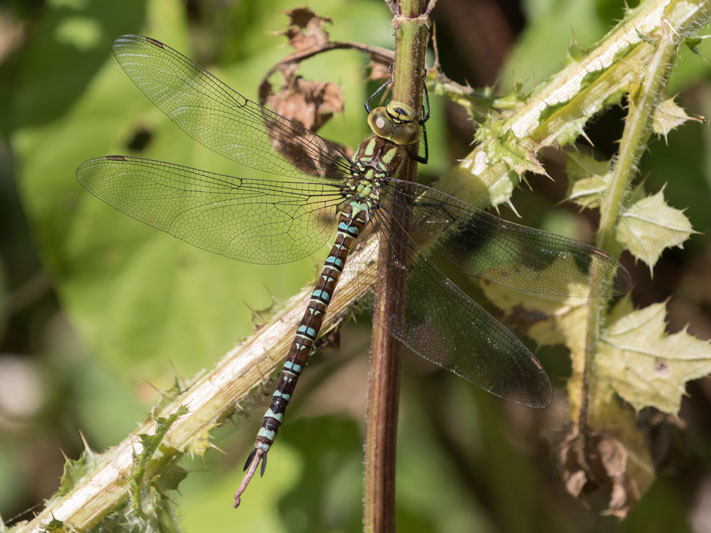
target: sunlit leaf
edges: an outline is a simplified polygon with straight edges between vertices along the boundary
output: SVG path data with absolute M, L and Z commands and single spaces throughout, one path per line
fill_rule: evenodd
M 711 373 L 711 344 L 689 335 L 685 329 L 669 336 L 665 331 L 665 303 L 659 303 L 630 313 L 622 317 L 609 326 L 602 336 L 596 361 L 596 366 L 599 377 L 608 380 L 616 392 L 637 410 L 651 406 L 667 413 L 677 414 L 688 381 Z
M 666 143 L 668 133 L 692 118 L 686 114 L 685 110 L 676 104 L 672 97 L 659 104 L 655 110 L 653 120 L 653 131 L 659 135 L 663 135 Z
M 645 197 L 634 203 L 623 212 L 617 230 L 617 240 L 621 243 L 637 258 L 645 262 L 650 268 L 654 266 L 664 249 L 673 246 L 680 246 L 693 232 L 690 222 L 683 212 L 667 205 L 662 189 L 654 195 Z
M 600 206 L 602 196 L 609 186 L 610 161 L 599 161 L 590 156 L 580 153 L 573 152 L 568 154 L 566 158 L 566 171 L 569 179 L 568 196 L 569 200 L 585 208 L 595 208 Z
M 77 481 L 94 469 L 100 460 L 100 456 L 87 448 L 82 454 L 80 458 L 76 460 L 66 459 L 62 476 L 60 483 L 60 488 L 55 495 L 60 496 L 69 493 L 74 487 Z

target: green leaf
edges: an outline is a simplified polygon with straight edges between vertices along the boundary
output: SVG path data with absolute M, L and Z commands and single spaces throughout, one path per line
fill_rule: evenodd
M 664 200 L 663 189 L 654 195 L 645 197 L 635 202 L 622 213 L 616 236 L 617 240 L 622 244 L 638 259 L 653 267 L 664 249 L 673 246 L 680 246 L 693 232 L 690 222 L 682 211 L 668 206 Z
M 566 156 L 566 170 L 569 179 L 568 192 L 568 199 L 584 208 L 595 208 L 599 207 L 604 193 L 609 185 L 610 161 L 599 161 L 590 156 L 581 153 L 571 152 Z
M 95 468 L 101 456 L 96 454 L 87 447 L 78 460 L 67 459 L 65 462 L 63 472 L 60 483 L 60 487 L 55 496 L 61 496 L 70 492 L 78 480 Z
M 666 143 L 668 133 L 692 118 L 686 114 L 685 110 L 676 104 L 672 97 L 659 104 L 655 110 L 653 120 L 653 130 L 656 134 L 663 135 Z
M 581 397 L 587 393 L 587 400 L 585 424 L 588 432 L 587 451 L 595 450 L 591 457 L 582 455 L 580 441 L 572 437 L 562 445 L 561 455 L 564 459 L 563 474 L 568 491 L 582 499 L 585 487 L 601 484 L 611 487 L 608 512 L 622 517 L 653 482 L 653 462 L 643 434 L 638 427 L 634 412 L 621 404 L 615 394 L 617 390 L 610 384 L 613 377 L 600 367 L 605 365 L 608 333 L 603 330 L 603 340 L 590 347 L 586 346 L 588 314 L 591 308 L 590 300 L 570 298 L 566 300 L 502 290 L 492 285 L 483 285 L 486 295 L 499 307 L 505 309 L 508 316 L 528 324 L 527 332 L 539 345 L 564 343 L 570 350 L 572 374 L 567 383 L 568 399 L 573 419 L 577 419 L 582 410 Z M 630 298 L 625 296 L 609 314 L 609 320 L 617 323 L 635 313 Z M 588 475 L 591 461 L 597 477 L 593 479 Z M 586 367 L 589 356 L 596 364 Z M 589 386 L 584 388 L 584 377 L 586 373 Z
M 616 393 L 628 402 L 637 410 L 650 406 L 671 414 L 677 414 L 685 390 L 686 382 L 711 373 L 711 343 L 690 336 L 685 329 L 669 336 L 665 331 L 665 303 L 660 303 L 626 314 L 610 325 L 604 333 L 599 344 L 596 368 L 599 378 L 608 380 Z
M 585 336 L 585 318 L 587 311 L 587 300 L 579 297 L 562 298 L 544 294 L 525 293 L 507 289 L 491 283 L 481 282 L 481 286 L 487 298 L 499 308 L 514 316 L 517 322 L 525 323 L 527 335 L 534 339 L 540 345 L 567 344 L 574 352 L 577 347 L 581 349 Z M 551 267 L 550 272 L 554 273 L 559 270 L 555 262 Z M 578 282 L 571 285 L 579 286 Z
M 702 56 L 698 49 L 698 45 L 702 43 L 703 39 L 699 37 L 695 37 L 691 38 L 684 39 L 684 45 L 690 50 L 697 55 Z
M 585 127 L 591 117 L 587 115 L 584 115 L 578 118 L 569 120 L 565 125 L 560 128 L 560 133 L 556 136 L 556 140 L 561 147 L 570 145 L 575 143 L 580 136 L 584 134 Z
M 576 62 L 581 60 L 587 55 L 588 51 L 587 49 L 581 46 L 577 39 L 573 38 L 570 44 L 569 43 L 567 58 L 568 62 Z
M 138 513 L 143 513 L 142 498 L 144 490 L 143 480 L 152 458 L 156 451 L 162 446 L 162 442 L 166 434 L 175 421 L 181 416 L 187 413 L 188 409 L 184 406 L 180 406 L 177 410 L 168 417 L 155 417 L 155 433 L 151 435 L 142 433 L 138 435 L 142 445 L 144 447 L 137 458 L 137 466 L 132 475 L 131 484 L 131 492 L 133 496 L 133 508 Z M 176 450 L 166 448 L 163 452 L 173 455 L 176 454 Z
M 67 527 L 62 521 L 55 518 L 52 519 L 43 530 L 44 533 L 64 533 L 68 531 L 71 532 L 75 531 L 71 526 Z
M 521 147 L 521 140 L 517 138 L 513 131 L 509 129 L 504 129 L 504 121 L 497 117 L 489 120 L 478 128 L 474 140 L 481 142 L 483 148 L 491 165 L 502 162 L 512 171 L 519 176 L 526 172 L 531 172 L 546 175 L 547 173 L 534 152 Z

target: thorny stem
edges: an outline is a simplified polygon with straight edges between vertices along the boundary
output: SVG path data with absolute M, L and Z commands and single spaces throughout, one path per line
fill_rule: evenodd
M 670 0 L 648 0 L 636 8 L 579 61 L 571 62 L 534 90 L 523 102 L 513 106 L 511 110 L 501 114 L 498 120 L 499 131 L 513 133 L 517 149 L 525 153 L 536 154 L 544 147 L 569 144 L 571 135 L 576 137 L 585 121 L 615 102 L 623 94 L 629 91 L 630 85 L 639 81 L 639 69 L 648 64 L 654 48 L 644 43 L 645 35 L 654 34 L 662 24 L 668 24 L 677 30 L 691 24 L 704 24 L 708 19 L 708 0 L 685 0 L 672 2 L 678 9 L 670 11 Z M 491 157 L 487 143 L 481 143 L 437 183 L 438 188 L 460 199 L 481 207 L 495 206 L 507 202 L 518 179 L 516 173 L 502 161 Z M 552 108 L 555 112 L 547 114 Z
M 601 217 L 595 243 L 598 248 L 606 250 L 618 256 L 621 251 L 615 237 L 626 194 L 636 174 L 639 161 L 646 148 L 652 129 L 652 125 L 655 109 L 664 96 L 669 76 L 676 58 L 678 47 L 684 35 L 692 29 L 681 27 L 675 30 L 663 21 L 655 35 L 648 36 L 652 42 L 641 45 L 655 47 L 642 79 L 635 90 L 630 91 L 628 98 L 628 106 L 629 110 L 619 148 L 612 171 L 608 191 L 600 206 Z M 605 315 L 604 307 L 609 298 L 591 299 L 588 304 L 588 315 L 586 327 L 585 357 L 579 403 L 580 407 L 578 416 L 575 420 L 576 432 L 584 438 L 588 421 L 588 411 L 590 399 L 591 378 L 599 332 L 604 325 Z M 679 7 L 679 2 L 671 2 L 664 14 Z
M 224 419 L 232 414 L 238 402 L 249 401 L 250 391 L 254 391 L 265 379 L 281 366 L 293 340 L 293 332 L 314 289 L 309 285 L 284 304 L 283 308 L 262 325 L 246 340 L 225 355 L 208 374 L 196 377 L 187 390 L 183 391 L 154 415 L 165 417 L 177 412 L 185 405 L 187 412 L 173 423 L 151 459 L 151 484 L 175 462 L 175 456 L 180 453 L 201 454 L 211 447 L 207 439 L 210 431 L 221 424 Z M 47 502 L 44 510 L 18 531 L 38 533 L 45 530 L 50 521 L 58 520 L 78 530 L 90 529 L 119 506 L 129 493 L 130 481 L 135 468 L 135 456 L 144 452 L 139 434 L 155 435 L 158 430 L 156 418 L 152 415 L 147 421 L 120 443 L 98 458 L 94 467 L 75 483 L 71 490 L 56 495 Z M 322 328 L 322 334 L 326 335 L 336 328 L 353 303 L 363 299 L 376 278 L 375 265 L 363 259 L 353 261 L 358 267 L 344 272 Z M 364 258 L 372 257 L 375 240 L 366 242 L 360 255 Z
M 375 327 L 372 334 L 366 421 L 364 496 L 364 530 L 370 532 L 395 532 L 395 471 L 400 369 L 399 343 L 382 328 Z M 429 28 L 429 18 L 422 0 L 402 0 L 394 20 L 395 34 L 395 60 L 392 70 L 392 100 L 404 103 L 415 109 L 421 109 L 426 47 Z M 407 281 L 407 270 L 381 268 L 382 276 L 378 279 L 375 295 L 374 322 L 389 324 L 393 320 L 401 320 L 404 315 Z M 381 239 L 379 265 L 385 265 L 388 257 L 399 257 L 403 265 L 408 263 L 403 249 L 397 245 L 405 242 L 406 235 L 389 235 L 388 239 Z M 414 182 L 416 176 L 416 162 L 408 157 L 398 178 Z M 401 224 L 393 224 L 392 228 L 405 228 L 410 215 L 403 208 L 391 214 Z M 419 142 L 409 148 L 416 155 Z M 398 299 L 392 298 L 393 294 L 401 295 Z

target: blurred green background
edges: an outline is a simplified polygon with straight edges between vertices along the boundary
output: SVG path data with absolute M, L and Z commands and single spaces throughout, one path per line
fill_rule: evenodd
M 85 159 L 113 153 L 131 153 L 213 171 L 248 176 L 250 171 L 232 164 L 187 138 L 139 92 L 111 57 L 111 40 L 123 33 L 143 33 L 170 44 L 252 99 L 264 73 L 289 51 L 281 34 L 288 22 L 284 11 L 302 5 L 294 1 L 169 0 L 109 2 L 86 0 L 5 0 L 0 6 L 0 512 L 6 521 L 56 491 L 65 455 L 76 459 L 82 451 L 80 431 L 94 450 L 106 450 L 135 429 L 177 375 L 188 378 L 207 367 L 253 329 L 251 309 L 265 309 L 312 281 L 319 263 L 316 258 L 277 267 L 246 265 L 203 252 L 136 222 L 96 200 L 75 182 L 75 169 Z M 557 388 L 557 402 L 544 413 L 505 404 L 413 357 L 405 357 L 399 437 L 397 522 L 401 531 L 685 531 L 709 516 L 711 485 L 711 380 L 690 383 L 682 414 L 685 426 L 667 425 L 659 479 L 623 523 L 588 510 L 566 494 L 556 468 L 555 451 L 567 425 L 563 387 L 568 365 L 564 349 L 539 352 Z M 340 350 L 325 349 L 308 369 L 270 459 L 269 473 L 250 487 L 238 512 L 229 505 L 261 416 L 216 431 L 214 441 L 221 450 L 184 464 L 192 472 L 174 496 L 185 531 L 360 531 L 363 420 L 370 327 L 365 313 L 343 328 Z M 504 94 L 514 82 L 539 83 L 564 64 L 567 47 L 573 36 L 584 46 L 594 43 L 622 16 L 623 2 L 614 0 L 440 0 L 435 12 L 442 68 L 451 78 L 477 86 L 497 83 Z M 669 331 L 688 330 L 700 338 L 711 339 L 711 165 L 707 124 L 691 124 L 652 144 L 642 164 L 649 192 L 663 187 L 670 204 L 685 211 L 698 232 L 683 248 L 667 251 L 653 274 L 623 256 L 636 281 L 634 300 L 640 307 L 669 298 Z M 361 104 L 376 85 L 365 83 L 367 59 L 355 52 L 337 51 L 305 62 L 299 72 L 307 78 L 334 82 L 343 89 L 347 109 L 319 132 L 353 148 L 368 133 Z M 566 192 L 561 155 L 551 151 L 543 156 L 554 181 L 534 176 L 513 198 L 525 224 L 585 238 L 574 210 L 558 204 Z M 391 16 L 381 0 L 309 0 L 308 7 L 331 20 L 331 38 L 392 48 Z M 455 106 L 436 101 L 428 128 L 432 158 L 422 177 L 433 180 L 467 152 L 473 135 L 471 121 Z M 711 115 L 710 66 L 685 50 L 669 87 L 690 113 Z M 619 107 L 596 119 L 589 130 L 600 158 L 613 155 L 625 110 Z

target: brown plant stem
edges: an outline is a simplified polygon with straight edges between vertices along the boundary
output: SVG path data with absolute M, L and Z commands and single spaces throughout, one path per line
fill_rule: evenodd
M 395 532 L 395 475 L 398 407 L 400 376 L 400 344 L 382 328 L 375 327 L 372 334 L 366 421 L 364 497 L 364 530 L 370 532 Z M 392 99 L 421 110 L 426 47 L 429 28 L 429 19 L 423 2 L 418 0 L 403 0 L 393 22 L 395 30 L 395 61 L 392 71 Z M 385 324 L 404 316 L 408 272 L 404 269 L 389 269 L 384 267 L 387 258 L 397 257 L 407 264 L 402 245 L 407 237 L 404 233 L 410 214 L 403 206 L 390 206 L 388 212 L 401 223 L 392 225 L 394 232 L 388 239 L 380 239 L 379 270 L 382 274 L 377 281 L 375 293 L 374 322 Z M 416 162 L 407 158 L 399 178 L 413 182 L 416 177 Z M 418 143 L 409 148 L 416 154 Z M 393 294 L 401 296 L 392 299 Z
M 389 63 L 393 61 L 394 57 L 394 53 L 390 50 L 375 46 L 361 43 L 349 42 L 330 41 L 321 45 L 311 47 L 307 49 L 297 51 L 290 54 L 274 65 L 264 74 L 258 86 L 260 87 L 276 72 L 291 64 L 298 63 L 322 53 L 329 52 L 335 50 L 355 50 L 369 55 L 371 58 L 384 63 Z M 259 104 L 265 105 L 265 102 L 260 94 Z

